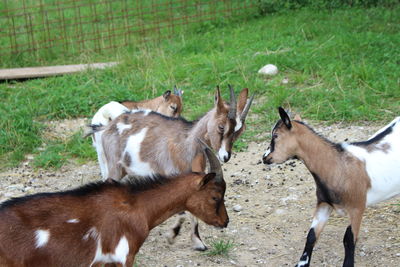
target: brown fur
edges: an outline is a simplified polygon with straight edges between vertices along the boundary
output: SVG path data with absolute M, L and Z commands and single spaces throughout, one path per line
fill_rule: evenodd
M 291 121 L 286 113 L 280 109 L 281 121 L 277 123 L 272 133 L 273 137 L 271 144 L 274 148 L 268 155 L 264 155 L 263 159 L 264 163 L 282 163 L 288 159 L 296 156 L 303 161 L 306 166 L 313 175 L 317 186 L 317 198 L 318 202 L 314 219 L 317 223 L 314 226 L 315 236 L 317 240 L 326 223 L 332 210 L 345 211 L 349 215 L 351 228 L 355 244 L 357 240 L 361 223 L 363 213 L 366 206 L 366 199 L 368 190 L 371 186 L 371 182 L 365 168 L 365 163 L 346 151 L 339 145 L 333 143 L 316 134 L 312 129 L 299 121 Z M 321 215 L 324 219 L 319 219 L 319 212 L 326 215 Z M 307 243 L 305 251 L 307 250 L 307 246 L 312 245 Z M 346 242 L 350 241 L 346 238 Z
M 121 104 L 132 110 L 135 109 L 149 109 L 169 117 L 179 117 L 182 111 L 183 107 L 182 101 L 181 97 L 173 94 L 168 90 L 162 95 L 153 99 L 145 100 L 139 102 L 131 101 L 122 101 Z
M 209 224 L 219 227 L 227 227 L 228 217 L 224 203 L 224 195 L 226 186 L 224 181 L 216 180 L 215 174 L 197 174 L 193 173 L 171 179 L 165 184 L 140 192 L 132 192 L 129 185 L 122 185 L 115 183 L 104 182 L 97 191 L 80 195 L 68 194 L 56 194 L 45 196 L 33 197 L 15 204 L 0 208 L 0 266 L 89 266 L 94 258 L 97 242 L 93 237 L 83 238 L 93 226 L 101 236 L 102 253 L 114 253 L 117 245 L 122 236 L 126 236 L 129 244 L 129 253 L 127 259 L 126 266 L 133 266 L 135 255 L 148 235 L 150 230 L 176 213 L 187 210 Z M 34 233 L 39 229 L 49 231 L 50 235 L 47 243 L 42 247 L 36 249 Z M 79 219 L 78 223 L 67 223 L 68 219 Z M 218 213 L 216 207 L 217 203 L 214 199 L 220 200 Z M 94 265 L 101 266 L 101 262 Z
M 364 163 L 350 154 L 344 151 L 340 151 L 333 147 L 333 144 L 322 138 L 314 133 L 306 126 L 296 121 L 292 121 L 292 128 L 288 130 L 283 123 L 272 133 L 279 135 L 275 140 L 275 150 L 266 157 L 273 158 L 274 162 L 279 163 L 285 161 L 289 158 L 296 156 L 303 160 L 308 169 L 312 172 L 318 174 L 324 184 L 336 195 L 340 197 L 336 202 L 334 207 L 342 209 L 349 210 L 359 207 L 365 206 L 366 197 L 366 193 L 370 186 L 370 181 L 365 169 Z

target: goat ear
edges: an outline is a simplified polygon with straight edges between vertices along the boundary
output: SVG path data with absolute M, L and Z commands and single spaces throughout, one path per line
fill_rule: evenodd
M 242 114 L 244 108 L 247 102 L 248 94 L 248 88 L 244 88 L 240 93 L 238 98 L 237 107 L 237 112 L 238 114 Z
M 219 113 L 224 109 L 224 105 L 223 101 L 221 97 L 219 86 L 218 85 L 216 89 L 215 100 L 215 104 L 217 109 L 217 113 Z
M 214 173 L 209 173 L 205 175 L 202 179 L 199 184 L 200 188 L 202 188 L 208 184 L 208 183 L 214 179 L 215 179 L 216 174 Z
M 290 119 L 288 115 L 285 110 L 281 107 L 278 108 L 280 116 L 282 120 L 286 127 L 290 130 L 292 126 Z
M 171 94 L 171 92 L 172 91 L 168 90 L 163 94 L 164 99 L 167 100 L 168 100 Z
M 296 114 L 294 118 L 294 120 L 301 121 L 302 121 L 302 119 L 300 115 L 298 114 Z

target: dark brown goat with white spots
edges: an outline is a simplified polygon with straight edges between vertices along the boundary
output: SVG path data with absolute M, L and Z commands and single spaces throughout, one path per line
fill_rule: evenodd
M 18 267 L 37 266 L 55 266 L 60 267 L 83 266 L 101 266 L 106 263 L 110 266 L 133 266 L 135 255 L 147 237 L 150 230 L 176 213 L 187 210 L 208 224 L 218 227 L 226 227 L 229 221 L 224 202 L 224 197 L 226 186 L 218 159 L 209 149 L 205 148 L 207 156 L 210 162 L 210 170 L 208 174 L 200 173 L 191 173 L 170 178 L 156 177 L 150 179 L 133 182 L 121 183 L 110 180 L 103 182 L 93 183 L 68 191 L 53 193 L 42 193 L 25 197 L 12 199 L 3 203 L 0 207 L 0 266 Z
M 345 213 L 349 214 L 350 224 L 346 230 L 343 241 L 345 250 L 345 255 L 343 266 L 349 267 L 354 265 L 354 255 L 362 218 L 365 208 L 370 205 L 383 201 L 400 194 L 400 116 L 376 133 L 366 141 L 350 143 L 340 143 L 336 144 L 318 135 L 308 126 L 296 118 L 292 121 L 283 109 L 279 108 L 281 119 L 275 126 L 272 132 L 271 146 L 263 156 L 264 163 L 268 164 L 285 162 L 289 158 L 296 157 L 302 160 L 314 178 L 317 190 L 317 206 L 303 253 L 297 266 L 302 267 L 310 265 L 313 248 L 319 237 L 332 211 L 336 210 L 340 214 Z

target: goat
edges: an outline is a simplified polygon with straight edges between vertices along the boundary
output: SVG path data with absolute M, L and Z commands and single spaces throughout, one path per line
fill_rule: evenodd
M 218 151 L 218 156 L 221 161 L 226 162 L 230 159 L 233 143 L 243 132 L 245 128 L 245 120 L 254 97 L 254 95 L 248 100 L 248 88 L 242 89 L 237 104 L 233 88 L 229 86 L 230 90 L 230 104 L 225 104 L 221 97 L 219 88 L 217 86 L 214 108 L 198 120 L 193 122 L 189 122 L 182 118 L 172 118 L 147 110 L 139 110 L 121 114 L 106 127 L 98 127 L 93 124 L 92 129 L 102 138 L 96 138 L 96 149 L 98 153 L 99 162 L 102 170 L 103 179 L 111 178 L 119 180 L 125 176 L 150 176 L 158 174 L 169 176 L 192 171 L 203 172 L 205 168 L 205 161 L 199 145 L 196 139 L 202 139 L 215 150 Z M 194 222 L 192 230 L 192 241 L 196 250 L 205 250 L 206 248 L 198 233 L 198 225 Z M 174 231 L 168 241 L 172 243 L 179 231 Z M 179 229 L 180 223 L 174 228 Z
M 127 100 L 119 102 L 121 104 L 131 110 L 136 109 L 149 109 L 169 117 L 179 117 L 182 111 L 183 106 L 182 101 L 183 90 L 178 90 L 175 85 L 174 90 L 174 94 L 171 94 L 171 90 L 167 90 L 163 95 L 150 100 L 146 100 L 138 102 L 132 101 Z
M 218 227 L 227 227 L 229 220 L 224 202 L 224 197 L 226 186 L 219 161 L 210 149 L 203 145 L 204 152 L 210 163 L 210 169 L 208 174 L 200 173 L 191 173 L 173 177 L 156 177 L 122 183 L 111 180 L 88 184 L 78 188 L 67 191 L 51 193 L 41 193 L 29 196 L 11 199 L 3 203 L 0 207 L 0 265 L 17 267 L 32 266 L 102 266 L 102 264 L 112 264 L 112 266 L 133 266 L 135 256 L 151 230 L 174 214 L 187 210 L 208 224 Z
M 272 130 L 272 137 L 270 147 L 263 156 L 263 162 L 267 164 L 282 163 L 291 158 L 296 157 L 302 160 L 314 178 L 316 185 L 317 204 L 314 216 L 307 238 L 304 250 L 299 262 L 296 266 L 309 266 L 313 249 L 332 211 L 336 210 L 341 215 L 344 211 L 349 215 L 350 223 L 345 232 L 343 241 L 345 250 L 345 255 L 343 266 L 354 266 L 354 253 L 364 209 L 368 206 L 391 198 L 400 194 L 400 116 L 395 119 L 376 133 L 366 141 L 350 143 L 334 143 L 318 135 L 308 126 L 300 120 L 291 121 L 284 109 L 279 108 L 280 119 Z
M 118 102 L 112 101 L 106 104 L 99 109 L 94 116 L 91 123 L 93 125 L 101 125 L 106 126 L 110 121 L 114 119 L 121 114 L 129 111 L 135 109 L 149 109 L 162 114 L 166 116 L 175 117 L 179 117 L 181 113 L 183 108 L 182 99 L 183 91 L 174 87 L 174 94 L 171 94 L 171 90 L 168 90 L 162 95 L 153 99 L 140 101 L 138 102 L 126 100 Z
M 174 89 L 174 95 L 172 95 L 170 90 L 166 91 L 163 95 L 152 99 L 138 102 L 130 101 L 122 101 L 120 102 L 112 101 L 106 104 L 99 109 L 94 116 L 91 122 L 94 128 L 108 125 L 108 123 L 123 113 L 127 113 L 134 109 L 149 109 L 164 115 L 172 117 L 179 117 L 182 111 L 182 99 L 183 91 L 175 86 Z M 92 135 L 93 145 L 96 148 L 99 162 L 105 162 L 104 154 L 102 150 L 102 146 L 96 146 L 96 138 L 101 140 L 101 133 L 95 133 L 91 129 L 85 133 L 85 136 Z M 101 172 L 103 179 L 106 175 L 107 170 L 104 164 L 100 164 Z

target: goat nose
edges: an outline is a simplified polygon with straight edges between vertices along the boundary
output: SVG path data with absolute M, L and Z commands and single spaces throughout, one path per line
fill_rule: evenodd
M 227 152 L 227 154 L 228 155 L 224 156 L 224 162 L 228 162 L 231 156 L 231 152 Z
M 263 157 L 263 163 L 265 164 L 269 164 L 267 165 L 272 164 L 272 162 L 271 160 L 273 159 L 269 158 L 268 160 L 266 156 Z
M 226 222 L 225 220 L 224 228 L 226 228 L 227 227 L 229 222 L 229 218 L 227 218 Z

